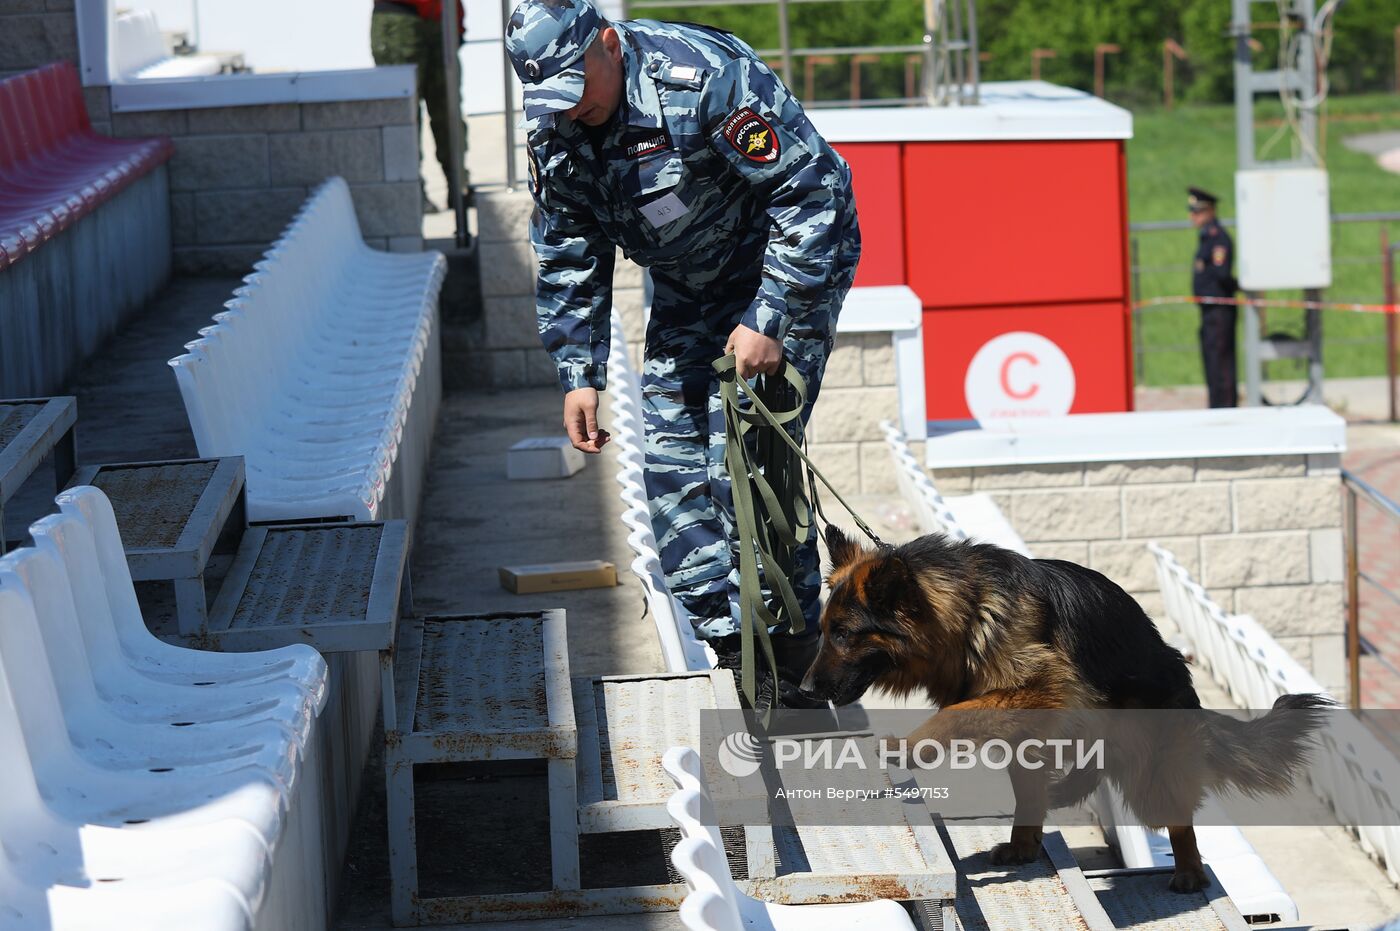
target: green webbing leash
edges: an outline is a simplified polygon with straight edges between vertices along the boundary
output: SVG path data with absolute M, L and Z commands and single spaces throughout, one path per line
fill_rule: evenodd
M 825 520 L 816 491 L 817 480 L 832 492 L 860 529 L 880 547 L 885 545 L 815 466 L 802 448 L 805 441 L 801 416 L 808 398 L 805 384 L 795 368 L 784 361 L 777 376 L 759 376 L 754 387 L 737 375 L 737 361 L 731 353 L 712 363 L 719 378 L 726 437 L 725 465 L 730 478 L 739 545 L 741 628 L 741 688 L 752 708 L 756 699 L 755 639 L 775 676 L 777 668 L 768 628 L 786 622 L 794 634 L 805 630 L 805 620 L 791 582 L 797 547 L 810 538 L 817 514 Z M 760 567 L 779 603 L 775 615 L 763 596 Z M 754 437 L 754 449 L 751 453 L 745 437 L 752 430 L 767 426 Z M 788 386 L 794 401 L 788 409 L 779 407 Z M 741 394 L 751 403 L 747 410 L 741 404 Z

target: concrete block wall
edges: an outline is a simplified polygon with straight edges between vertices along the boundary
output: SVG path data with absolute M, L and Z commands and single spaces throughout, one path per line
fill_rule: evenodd
M 1164 617 L 1152 558 L 1145 545 L 1150 539 L 1169 549 L 1225 611 L 1252 615 L 1325 685 L 1340 689 L 1345 683 L 1341 490 L 1338 454 L 1058 464 L 930 470 L 940 494 L 987 493 L 994 499 L 1037 557 L 1069 559 L 1104 573 L 1135 596 L 1152 617 Z
M 889 333 L 838 333 L 808 428 L 809 453 L 825 476 L 844 494 L 894 494 L 897 490 L 893 465 L 879 423 L 886 419 L 898 421 L 899 404 L 892 339 Z M 838 523 L 842 520 L 829 510 Z
M 529 222 L 534 203 L 527 191 L 477 195 L 479 255 L 483 304 L 481 320 L 461 332 L 443 334 L 475 384 L 501 388 L 558 385 L 558 377 L 552 360 L 543 348 L 537 330 L 534 295 L 538 264 L 529 240 Z M 642 269 L 616 253 L 613 293 L 614 312 L 621 314 L 635 366 L 640 364 L 640 346 L 644 336 Z
M 0 78 L 56 61 L 65 60 L 78 64 L 78 42 L 73 0 L 0 0 Z
M 170 136 L 176 149 L 170 164 L 172 235 L 175 272 L 186 275 L 241 275 L 247 273 L 317 185 L 328 176 L 341 175 L 349 184 L 364 238 L 373 247 L 394 251 L 421 251 L 421 208 L 413 102 L 408 98 L 113 113 L 96 94 L 100 130 L 117 137 Z

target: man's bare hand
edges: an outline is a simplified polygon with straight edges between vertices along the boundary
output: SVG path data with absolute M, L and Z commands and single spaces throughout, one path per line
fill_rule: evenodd
M 774 374 L 779 370 L 782 360 L 781 344 L 775 339 L 766 336 L 740 323 L 731 334 L 726 344 L 725 353 L 735 353 L 738 376 L 745 378 L 750 378 L 759 374 Z
M 563 421 L 566 432 L 574 447 L 586 453 L 598 454 L 611 437 L 606 430 L 599 428 L 597 419 L 598 403 L 598 391 L 590 386 L 573 390 L 565 394 Z

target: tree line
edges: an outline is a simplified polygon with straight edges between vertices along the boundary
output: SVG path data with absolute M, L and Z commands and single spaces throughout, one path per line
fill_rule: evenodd
M 983 80 L 1018 80 L 1032 76 L 1032 53 L 1040 50 L 1040 77 L 1055 83 L 1093 90 L 1096 47 L 1115 44 L 1120 51 L 1104 56 L 1105 93 L 1109 98 L 1132 107 L 1163 102 L 1164 42 L 1174 41 L 1185 57 L 1174 60 L 1176 100 L 1223 103 L 1233 94 L 1233 41 L 1229 36 L 1231 0 L 978 0 L 977 15 Z M 921 0 L 832 0 L 789 4 L 792 47 L 919 44 L 925 28 Z M 1345 0 L 1334 17 L 1334 38 L 1329 73 L 1334 93 L 1395 90 L 1396 29 L 1400 26 L 1400 5 L 1394 0 Z M 631 9 L 628 16 L 699 22 L 731 30 L 762 51 L 778 48 L 777 4 L 760 5 Z M 852 72 L 849 55 L 820 60 L 808 70 L 800 57 L 793 61 L 793 84 L 800 95 L 811 88 L 817 99 L 839 99 L 851 96 Z M 901 97 L 919 68 L 902 53 L 860 62 L 860 97 Z M 1271 67 L 1278 53 L 1278 30 L 1265 25 L 1255 31 L 1256 68 Z M 1273 7 L 1254 3 L 1255 24 L 1267 23 Z

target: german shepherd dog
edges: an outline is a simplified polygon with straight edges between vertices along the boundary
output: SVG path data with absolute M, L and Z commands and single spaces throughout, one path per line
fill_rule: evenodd
M 874 684 L 898 696 L 922 689 L 940 709 L 909 740 L 1016 738 L 1003 730 L 1016 715 L 985 713 L 1024 709 L 1201 709 L 1183 654 L 1167 645 L 1135 599 L 1102 574 L 1067 561 L 1029 558 L 993 545 L 954 541 L 933 533 L 898 547 L 869 551 L 829 525 L 830 595 L 821 618 L 822 644 L 800 687 L 807 696 L 848 705 Z M 1047 809 L 1082 801 L 1106 775 L 1145 824 L 1154 824 L 1152 812 L 1188 813 L 1167 825 L 1176 864 L 1170 888 L 1191 893 L 1207 885 L 1190 817 L 1208 790 L 1232 788 L 1250 795 L 1286 792 L 1306 761 L 1312 734 L 1322 723 L 1322 709 L 1334 703 L 1323 695 L 1281 695 L 1268 715 L 1251 722 L 1202 711 L 1199 726 L 1146 734 L 1134 728 L 1135 751 L 1105 769 L 1072 769 L 1052 784 L 1051 769 L 1009 768 L 1017 805 L 1010 840 L 992 850 L 993 864 L 1026 863 L 1038 857 Z M 981 715 L 942 715 L 944 710 L 981 710 Z M 1303 713 L 1285 724 L 1280 709 Z

